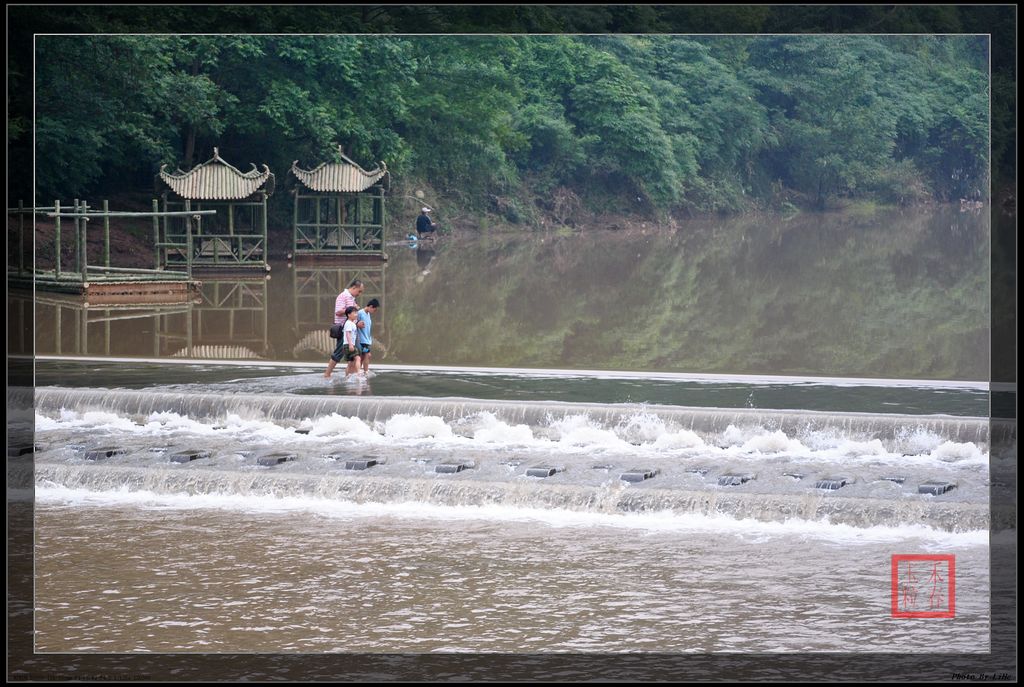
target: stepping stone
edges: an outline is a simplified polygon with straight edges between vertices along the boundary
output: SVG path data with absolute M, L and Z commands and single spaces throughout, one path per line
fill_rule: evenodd
M 815 482 L 815 488 L 820 489 L 833 490 L 837 490 L 853 482 L 850 478 L 842 477 L 838 477 L 836 478 L 826 478 Z
M 271 453 L 257 457 L 257 464 L 263 466 L 274 466 L 285 462 L 294 460 L 297 456 L 292 453 Z
M 782 475 L 786 476 L 799 480 L 805 479 L 806 475 L 802 473 L 787 472 Z
M 702 477 L 706 476 L 710 472 L 710 468 L 704 467 L 697 467 L 693 468 L 689 468 L 685 470 L 686 473 L 699 475 Z
M 718 476 L 718 486 L 732 486 L 741 485 L 755 478 L 754 476 L 749 474 L 726 474 Z
M 879 481 L 887 481 L 895 483 L 899 485 L 904 484 L 907 478 L 904 476 L 888 476 L 879 478 Z
M 552 476 L 563 470 L 561 468 L 546 466 L 536 466 L 527 469 L 525 474 L 528 476 L 544 478 Z
M 438 464 L 435 469 L 436 473 L 445 474 L 451 474 L 460 472 L 465 469 L 469 469 L 470 465 L 462 463 L 458 463 L 454 464 Z
M 108 447 L 89 450 L 85 455 L 86 460 L 102 460 L 115 455 L 120 455 L 126 453 L 126 449 L 120 448 Z
M 344 466 L 346 470 L 364 470 L 377 465 L 378 461 L 376 459 L 368 458 L 357 459 L 347 460 Z
M 924 483 L 919 485 L 918 490 L 918 494 L 924 494 L 941 495 L 957 487 L 956 485 L 951 483 L 944 483 L 932 482 L 930 483 Z
M 27 454 L 34 453 L 38 450 L 41 450 L 38 445 L 26 444 L 28 445 L 9 446 L 7 452 L 8 457 L 19 457 Z
M 660 472 L 656 469 L 642 469 L 634 468 L 620 475 L 620 479 L 627 482 L 640 482 L 652 478 Z
M 208 451 L 204 450 L 194 450 L 190 451 L 184 451 L 175 453 L 170 456 L 170 461 L 177 463 L 187 463 L 199 459 L 209 458 L 212 454 Z
M 309 435 L 311 431 L 310 429 L 295 429 L 295 434 Z

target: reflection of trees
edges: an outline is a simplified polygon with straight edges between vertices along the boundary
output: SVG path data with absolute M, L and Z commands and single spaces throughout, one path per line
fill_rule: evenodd
M 678 234 L 653 236 L 640 232 L 589 232 L 572 237 L 515 238 L 444 245 L 446 269 L 442 278 L 429 274 L 421 284 L 399 284 L 391 312 L 393 353 L 403 362 L 788 374 L 987 379 L 988 294 L 987 259 L 989 230 L 985 221 L 939 210 L 933 214 L 882 212 L 866 215 L 802 215 L 790 221 L 769 218 L 692 222 Z M 400 280 L 408 281 L 408 271 L 399 267 Z M 961 229 L 952 232 L 951 214 Z

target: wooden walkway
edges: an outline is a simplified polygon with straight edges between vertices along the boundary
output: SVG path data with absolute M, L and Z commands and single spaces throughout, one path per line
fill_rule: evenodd
M 111 212 L 105 200 L 101 211 L 91 210 L 86 202 L 77 200 L 69 207 L 56 200 L 54 206 L 26 208 L 20 201 L 18 208 L 8 208 L 8 217 L 18 217 L 17 248 L 8 252 L 8 284 L 10 288 L 82 295 L 89 301 L 99 303 L 168 303 L 187 302 L 195 298 L 201 284 L 192 277 L 191 260 L 178 270 L 164 269 L 158 265 L 151 269 L 111 266 L 110 261 L 110 217 L 149 218 L 156 227 L 159 217 L 210 214 L 215 211 L 162 212 Z M 36 217 L 52 218 L 54 230 L 53 245 L 54 264 L 51 269 L 41 269 L 32 264 L 33 254 L 26 251 L 26 246 L 31 246 L 36 232 Z M 103 264 L 89 264 L 87 255 L 88 223 L 97 219 L 103 220 Z M 73 260 L 70 266 L 62 265 L 62 246 L 69 233 L 73 247 Z M 62 219 L 70 219 L 74 229 L 62 235 Z M 11 264 L 10 256 L 16 257 L 16 264 Z

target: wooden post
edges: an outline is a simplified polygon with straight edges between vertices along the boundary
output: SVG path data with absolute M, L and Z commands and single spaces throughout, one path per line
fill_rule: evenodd
M 381 252 L 384 252 L 386 244 L 386 220 L 385 209 L 384 190 L 382 186 L 379 191 L 380 215 L 381 232 L 380 247 Z
M 353 232 L 353 237 L 356 250 L 363 250 L 363 232 L 362 193 L 355 194 L 355 219 L 354 224 L 356 225 Z
M 104 265 L 109 268 L 110 264 L 110 229 L 109 216 L 106 215 L 109 211 L 109 200 L 103 200 L 102 207 L 104 215 Z
M 292 260 L 296 260 L 298 252 L 297 248 L 298 242 L 298 231 L 299 233 L 298 220 L 299 204 L 300 192 L 296 188 L 293 212 L 293 243 Z
M 343 226 L 347 220 L 347 205 L 345 202 L 345 194 L 341 193 L 339 197 L 340 208 L 339 213 L 339 223 L 337 243 L 337 251 L 342 251 L 343 231 L 344 231 Z
M 161 247 L 159 246 L 160 240 L 160 219 L 157 214 L 159 211 L 159 201 L 156 199 L 152 199 L 152 209 L 154 214 L 153 219 L 154 251 L 154 269 L 160 270 L 161 266 L 161 255 L 160 257 Z
M 74 225 L 73 239 L 74 237 L 74 255 L 76 271 L 81 272 L 80 265 L 78 263 L 79 256 L 78 243 L 79 234 L 78 229 L 79 226 L 77 217 L 79 201 L 76 197 L 73 201 Z
M 345 208 L 345 197 L 339 194 L 335 197 L 338 202 L 338 246 L 337 250 L 341 251 L 341 236 L 343 231 L 345 230 L 342 224 L 344 224 Z
M 62 354 L 62 306 L 58 304 L 54 306 L 55 318 L 55 330 L 56 352 L 58 355 Z
M 169 218 L 165 215 L 163 218 L 164 242 L 169 242 L 170 233 L 169 232 Z M 169 211 L 169 206 L 166 192 L 162 194 L 163 202 L 163 207 L 165 212 Z M 168 255 L 165 248 L 165 261 Z M 186 223 L 187 225 L 187 218 Z
M 56 251 L 55 264 L 55 276 L 58 280 L 61 275 L 61 253 L 60 249 L 61 239 L 61 222 L 60 213 L 61 209 L 59 200 L 55 200 L 55 242 Z
M 88 208 L 87 201 L 82 199 L 80 205 L 76 212 L 81 214 L 80 218 L 76 217 L 76 221 L 78 221 L 78 230 L 79 238 L 78 242 L 79 252 L 79 262 L 81 279 L 84 283 L 88 279 L 87 252 L 87 226 L 88 218 L 86 214 Z
M 193 335 L 192 315 L 193 311 L 193 307 L 190 303 L 186 317 L 186 354 L 189 358 L 193 357 L 192 345 Z M 200 327 L 200 332 L 202 331 Z
M 192 216 L 187 216 L 183 219 L 185 220 L 186 238 L 186 253 L 187 275 L 188 279 L 191 280 L 192 276 L 193 243 L 191 225 L 192 221 Z M 185 199 L 185 208 L 186 212 L 191 211 L 190 200 Z
M 268 349 L 268 307 L 269 303 L 268 292 L 268 284 L 266 280 L 263 281 L 262 307 L 263 323 L 263 353 L 266 354 Z M 333 322 L 333 317 L 331 321 Z
M 229 235 L 234 235 L 234 204 L 229 202 L 228 209 L 228 223 Z
M 321 197 L 316 195 L 315 202 L 315 219 L 314 219 L 316 230 L 316 239 L 315 248 L 320 249 L 323 245 L 323 240 L 321 236 Z
M 75 355 L 82 355 L 82 344 L 81 337 L 82 333 L 81 310 L 75 311 L 73 308 L 72 311 L 75 316 L 74 326 L 75 338 L 74 348 L 73 351 Z
M 266 192 L 261 192 L 262 198 L 262 203 L 260 208 L 261 216 L 262 240 L 262 257 L 264 265 L 268 265 L 269 250 L 268 239 L 267 197 Z
M 219 250 L 220 238 L 214 238 L 212 243 L 213 251 L 213 259 L 214 265 L 219 265 Z M 232 203 L 228 203 L 229 216 L 232 211 L 233 207 Z M 198 220 L 197 224 L 202 221 Z M 199 244 L 202 246 L 202 243 Z M 199 226 L 201 227 L 201 223 Z

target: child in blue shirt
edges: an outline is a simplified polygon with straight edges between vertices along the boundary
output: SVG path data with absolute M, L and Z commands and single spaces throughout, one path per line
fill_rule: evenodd
M 369 365 L 371 356 L 372 336 L 372 315 L 376 313 L 380 306 L 379 300 L 374 298 L 369 301 L 365 307 L 358 312 L 358 320 L 361 324 L 358 329 L 358 345 L 357 349 L 361 355 L 363 372 L 367 377 L 369 374 Z

